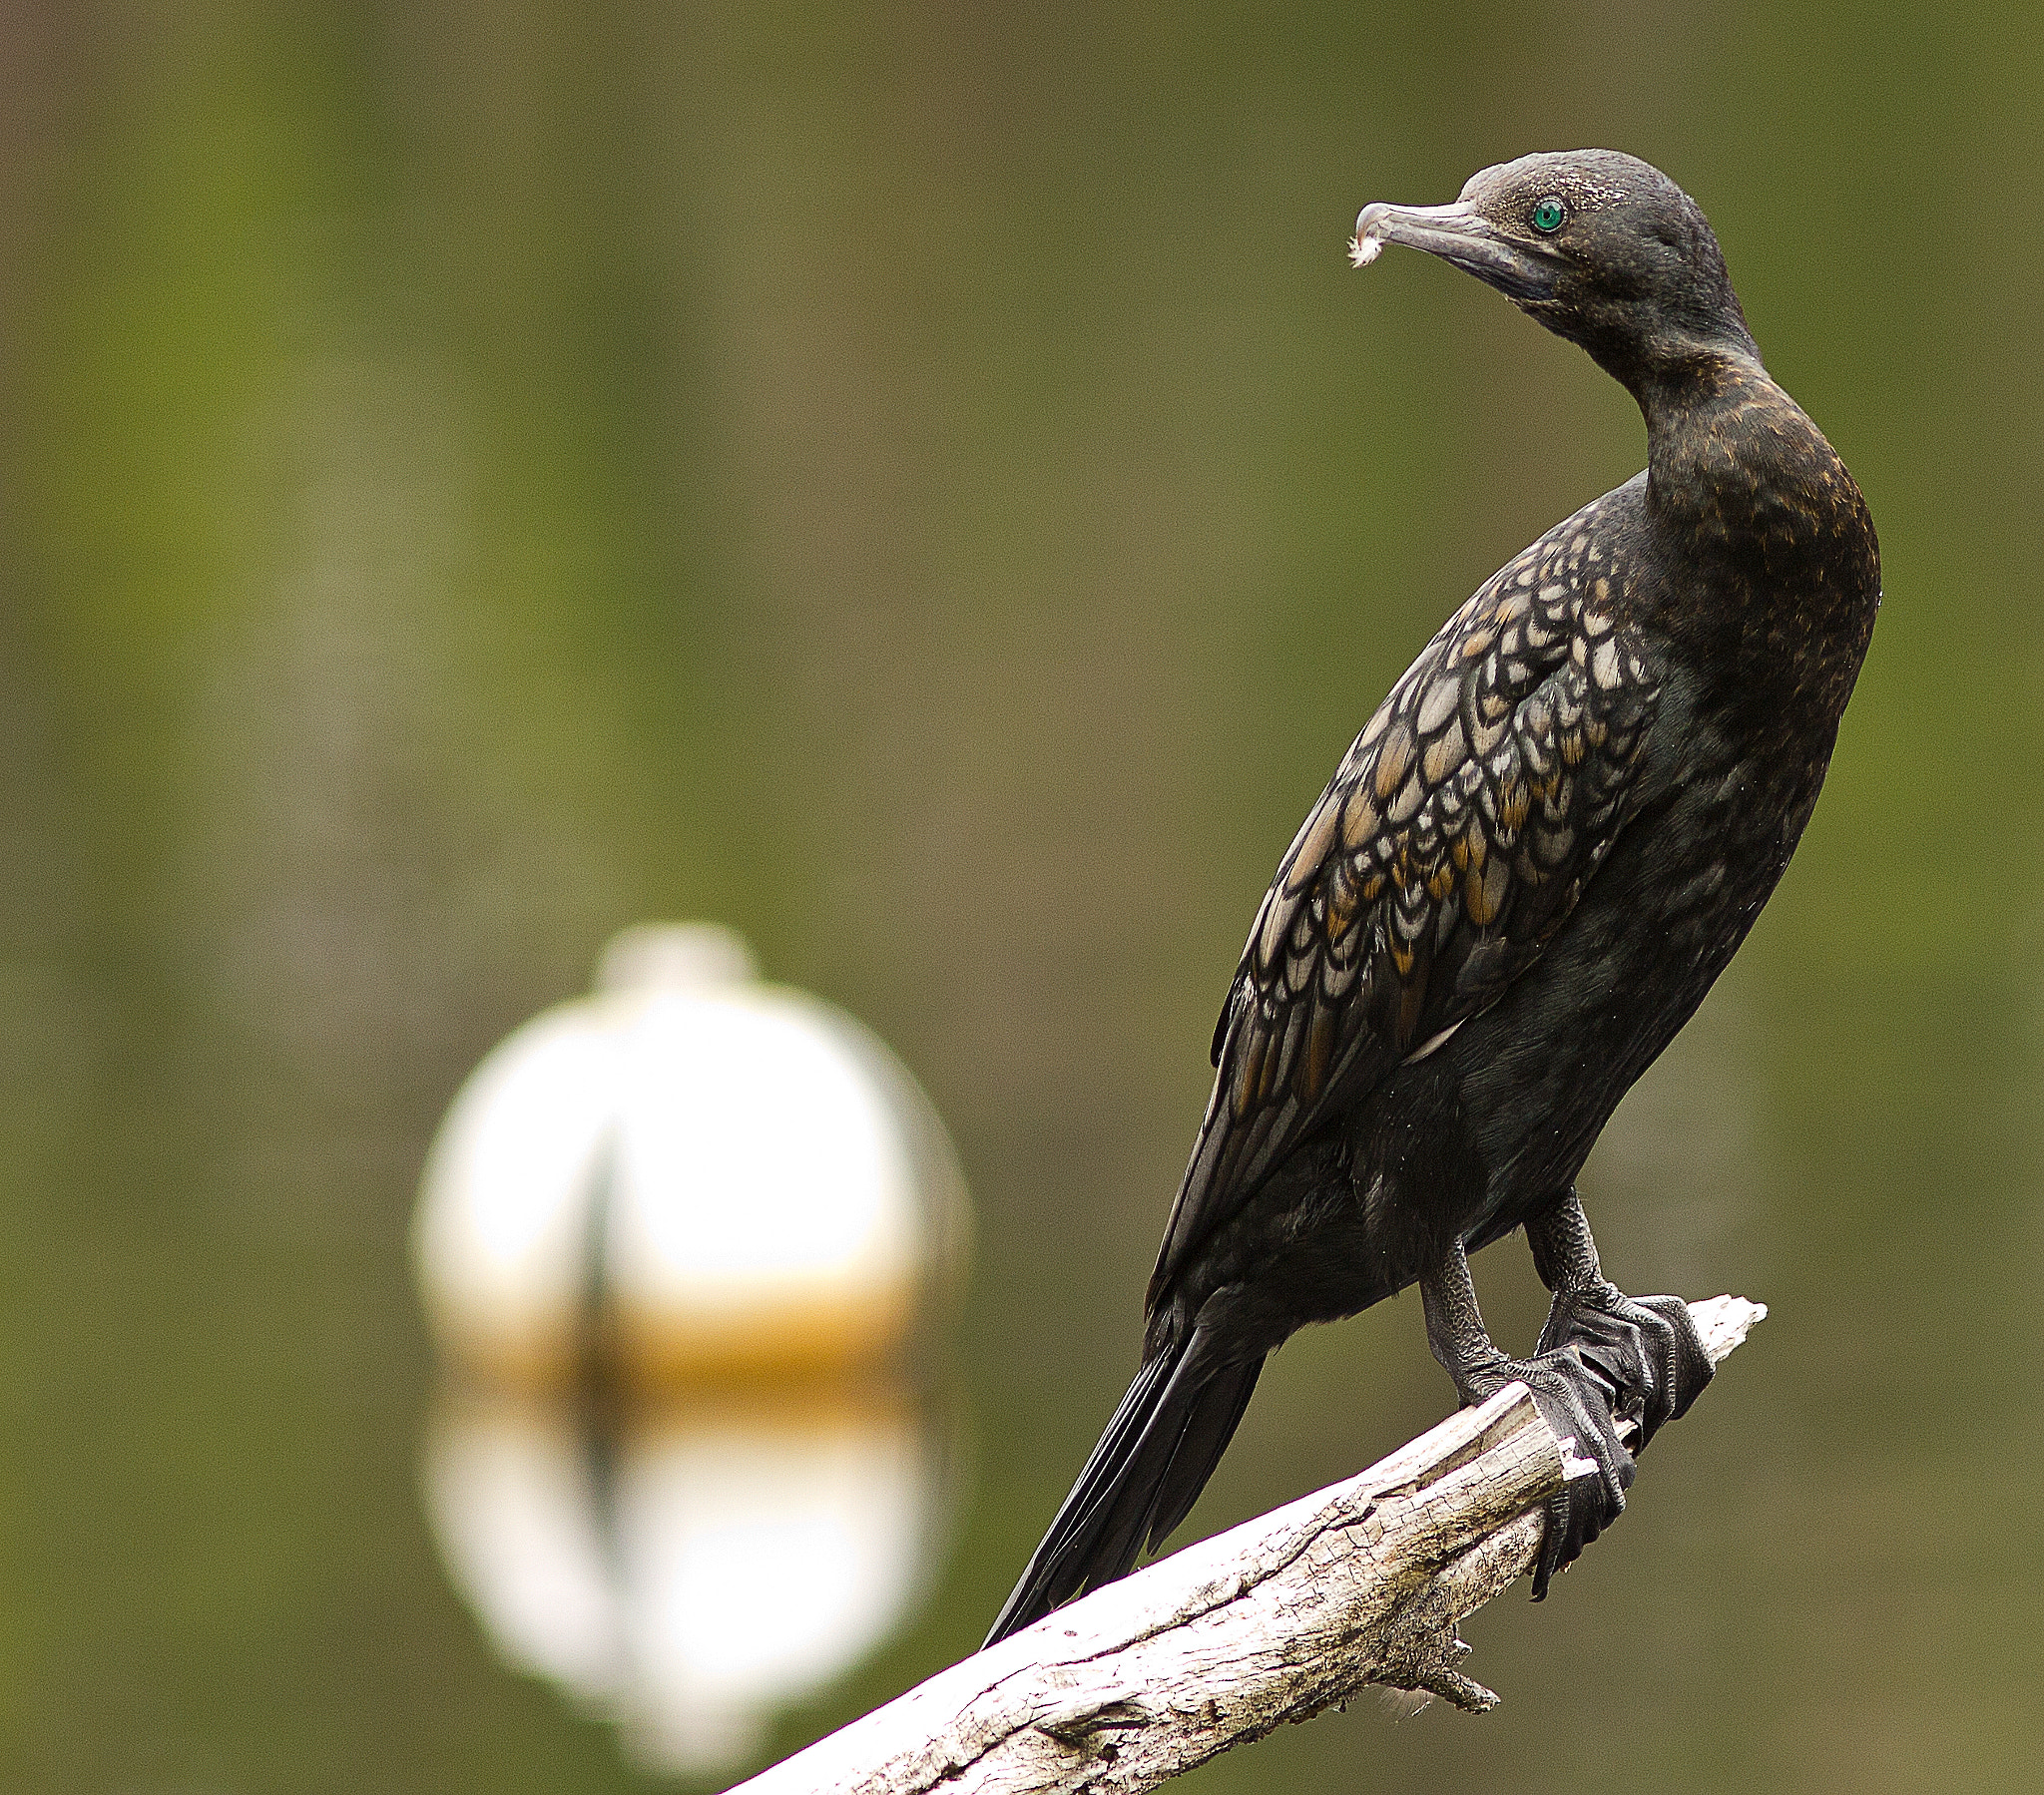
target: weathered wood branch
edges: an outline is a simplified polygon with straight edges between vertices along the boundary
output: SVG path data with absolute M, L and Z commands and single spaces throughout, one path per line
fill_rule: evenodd
M 1478 1408 L 1460 1412 L 1360 1475 L 1194 1546 L 1062 1608 L 740 1786 L 732 1795 L 918 1795 L 941 1786 L 960 1795 L 1089 1790 L 1134 1795 L 1283 1722 L 1307 1718 L 1375 1683 L 1437 1695 L 1475 1712 L 1499 1699 L 1463 1674 L 1457 1622 L 1529 1570 L 1540 1543 L 1544 1504 L 1570 1477 L 1592 1473 L 1542 1421 L 1523 1385 L 1514 1384 Z M 1727 1295 L 1690 1306 L 1714 1364 L 1738 1346 L 1766 1308 Z

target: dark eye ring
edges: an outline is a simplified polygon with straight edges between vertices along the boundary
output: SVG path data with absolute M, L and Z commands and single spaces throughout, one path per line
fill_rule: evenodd
M 1551 233 L 1559 228 L 1566 219 L 1567 209 L 1562 199 L 1557 196 L 1550 196 L 1537 203 L 1530 216 L 1530 223 L 1535 229 L 1543 233 Z

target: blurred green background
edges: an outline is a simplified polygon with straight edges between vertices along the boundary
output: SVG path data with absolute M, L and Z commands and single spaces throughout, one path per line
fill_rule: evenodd
M 955 1345 L 971 1462 L 943 1574 L 911 1627 L 777 1734 L 790 1749 L 971 1649 L 1133 1367 L 1142 1281 L 1207 1089 L 1206 1039 L 1264 880 L 1354 728 L 1443 615 L 1510 552 L 1641 463 L 1643 432 L 1621 391 L 1478 284 L 1409 254 L 1352 273 L 1341 239 L 1365 200 L 1445 201 L 1477 167 L 1533 149 L 1608 143 L 1661 163 L 1710 211 L 1769 361 L 1853 465 L 1883 532 L 1887 601 L 1826 796 L 1785 887 L 1701 1016 L 1618 1115 L 1585 1182 L 1608 1268 L 1631 1288 L 1750 1292 L 1775 1312 L 1715 1393 L 1650 1459 L 1630 1516 L 1537 1609 L 1513 1594 L 1467 1627 L 1497 1714 L 1330 1715 L 1197 1772 L 1191 1789 L 1580 1789 L 1589 1765 L 1666 1789 L 2034 1790 L 2044 1779 L 2040 1159 L 2039 530 L 2044 14 L 1991 7 L 1009 5 L 7 6 L 0 58 L 0 1785 L 32 1791 L 615 1791 L 655 1786 L 551 1688 L 501 1669 L 442 1572 L 419 1509 L 418 1447 L 434 1375 L 404 1256 L 419 1163 L 438 1116 L 482 1052 L 537 1008 L 582 989 L 601 941 L 639 916 L 715 916 L 748 934 L 768 969 L 861 1015 L 912 1065 L 954 1129 L 979 1208 L 979 1261 Z M 1191 1528 L 1203 1533 L 1360 1467 L 1447 1407 L 1409 1300 L 1286 1348 Z M 1499 1332 L 1529 1343 L 1542 1305 L 1513 1243 L 1477 1266 Z

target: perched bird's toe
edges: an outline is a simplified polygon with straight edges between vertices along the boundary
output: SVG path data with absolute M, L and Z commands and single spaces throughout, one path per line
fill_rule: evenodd
M 1613 1405 L 1613 1388 L 1601 1371 L 1570 1348 L 1508 1363 L 1500 1369 L 1527 1386 L 1541 1415 L 1558 1438 L 1571 1442 L 1574 1455 L 1594 1462 L 1597 1475 L 1576 1478 L 1548 1504 L 1546 1533 L 1534 1570 L 1533 1600 L 1544 1599 L 1553 1573 L 1566 1568 L 1623 1513 L 1636 1470 L 1634 1457 L 1621 1438 Z
M 1637 1423 L 1638 1435 L 1631 1445 L 1634 1455 L 1642 1452 L 1662 1426 L 1685 1413 L 1711 1378 L 1714 1369 L 1685 1303 L 1680 1297 L 1661 1295 L 1633 1299 L 1609 1285 L 1557 1296 L 1536 1350 L 1543 1354 L 1572 1351 L 1612 1389 L 1614 1416 Z

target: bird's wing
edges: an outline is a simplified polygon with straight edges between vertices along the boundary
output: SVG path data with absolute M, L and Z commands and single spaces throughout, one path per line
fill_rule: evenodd
M 1251 1195 L 1281 1157 L 1338 1105 L 1351 1104 L 1497 999 L 1537 958 L 1618 836 L 1660 687 L 1655 661 L 1613 615 L 1609 585 L 1587 564 L 1580 518 L 1552 532 L 1497 574 L 1447 624 L 1384 699 L 1293 840 L 1257 915 L 1215 1037 L 1216 1086 L 1163 1242 L 1150 1294 L 1153 1307 L 1194 1250 Z

